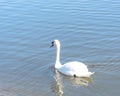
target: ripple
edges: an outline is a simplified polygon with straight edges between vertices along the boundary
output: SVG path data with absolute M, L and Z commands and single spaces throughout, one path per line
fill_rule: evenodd
M 0 11 L 1 15 L 0 16 L 0 55 L 1 53 L 0 62 L 0 75 L 1 79 L 0 84 L 0 95 L 7 96 L 40 96 L 38 95 L 46 96 L 50 95 L 51 96 L 55 95 L 58 91 L 58 95 L 73 96 L 79 94 L 86 96 L 94 96 L 92 95 L 101 96 L 111 96 L 115 94 L 119 94 L 119 83 L 120 75 L 119 77 L 120 69 L 119 59 L 120 55 L 119 53 L 120 41 L 119 37 L 120 35 L 120 27 L 119 0 L 114 1 L 110 0 L 93 1 L 85 0 L 79 0 L 45 1 L 41 1 L 37 0 L 33 1 L 28 1 L 30 2 L 17 0 L 18 1 L 11 0 L 11 3 L 7 0 L 1 0 L 0 3 L 1 8 Z M 90 79 L 70 78 L 65 76 L 60 76 L 57 81 L 56 76 L 54 73 L 55 49 L 50 49 L 49 46 L 53 39 L 59 39 L 61 42 L 61 62 L 65 62 L 75 60 L 84 62 L 90 69 L 96 73 L 92 76 L 92 80 Z M 63 80 L 61 81 L 62 87 L 59 82 L 57 83 L 58 80 Z M 62 91 L 59 92 L 60 88 Z

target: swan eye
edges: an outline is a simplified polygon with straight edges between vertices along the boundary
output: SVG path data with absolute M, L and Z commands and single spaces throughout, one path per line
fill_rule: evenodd
M 54 41 L 52 43 L 54 46 Z

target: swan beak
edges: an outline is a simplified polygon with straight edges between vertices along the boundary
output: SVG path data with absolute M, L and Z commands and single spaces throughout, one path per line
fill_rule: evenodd
M 55 46 L 53 45 L 49 46 L 51 47 Z
M 52 42 L 50 47 L 53 47 L 54 46 L 54 42 Z

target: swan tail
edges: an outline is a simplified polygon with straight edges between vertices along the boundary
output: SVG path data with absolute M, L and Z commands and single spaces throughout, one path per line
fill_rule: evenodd
M 77 77 L 89 77 L 95 73 L 93 72 L 86 72 L 88 73 L 81 74 Z
M 88 77 L 94 74 L 96 72 L 88 72 Z

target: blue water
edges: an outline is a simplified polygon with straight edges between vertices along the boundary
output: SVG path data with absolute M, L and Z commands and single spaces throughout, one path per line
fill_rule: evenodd
M 120 0 L 99 0 L 95 1 L 85 0 L 62 0 L 58 1 L 52 0 L 46 0 L 42 1 L 38 0 L 1 0 L 0 3 L 0 95 L 3 96 L 119 96 L 120 92 L 120 81 L 119 83 L 120 77 L 120 40 Z M 89 70 L 96 73 L 90 78 L 78 78 L 68 77 L 63 75 L 59 73 L 54 69 L 55 57 L 55 48 L 50 48 L 50 43 L 55 39 L 59 39 L 61 43 L 61 62 L 63 63 L 71 61 L 79 61 L 84 63 L 88 66 Z

